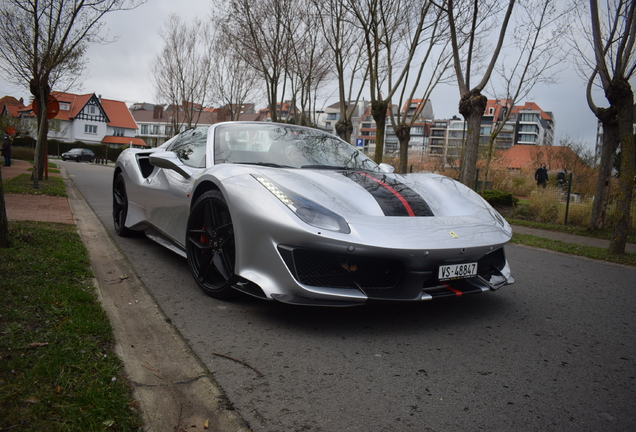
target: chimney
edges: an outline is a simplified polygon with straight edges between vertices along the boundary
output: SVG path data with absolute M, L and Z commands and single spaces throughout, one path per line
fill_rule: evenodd
M 162 118 L 163 108 L 161 105 L 155 105 L 153 109 L 153 117 L 154 119 L 158 119 Z

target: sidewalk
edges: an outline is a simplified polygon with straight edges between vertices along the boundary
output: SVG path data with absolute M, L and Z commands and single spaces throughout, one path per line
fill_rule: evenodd
M 8 220 L 29 220 L 43 222 L 50 222 L 68 224 L 75 224 L 67 198 L 42 195 L 31 195 L 5 194 L 5 203 Z M 31 164 L 25 161 L 17 160 L 13 160 L 10 167 L 0 167 L 3 182 L 18 175 L 30 172 Z M 60 177 L 60 173 L 49 173 L 49 176 L 55 176 Z

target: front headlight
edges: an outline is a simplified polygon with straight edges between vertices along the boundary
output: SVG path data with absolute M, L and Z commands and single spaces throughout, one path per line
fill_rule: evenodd
M 252 176 L 275 196 L 302 220 L 306 223 L 315 227 L 332 231 L 350 234 L 350 229 L 344 218 L 328 209 L 310 200 L 280 186 L 263 176 L 258 176 L 254 175 Z

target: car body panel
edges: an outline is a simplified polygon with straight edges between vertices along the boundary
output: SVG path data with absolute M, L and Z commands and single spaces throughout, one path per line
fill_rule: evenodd
M 261 140 L 250 155 L 248 139 L 238 143 L 229 157 L 244 158 L 250 157 L 265 158 L 266 132 L 271 127 L 263 124 L 236 122 L 214 125 L 208 129 L 205 154 L 181 161 L 164 152 L 182 138 L 176 137 L 157 149 L 147 150 L 126 149 L 116 163 L 115 175 L 123 173 L 128 197 L 126 227 L 147 232 L 148 236 L 185 256 L 186 228 L 190 209 L 203 190 L 217 189 L 223 194 L 231 215 L 236 247 L 235 272 L 242 280 L 235 288 L 265 298 L 300 304 L 348 305 L 364 303 L 370 299 L 419 301 L 433 298 L 430 293 L 442 287 L 450 292 L 477 292 L 496 289 L 514 281 L 505 257 L 498 259 L 497 269 L 487 275 L 454 282 L 435 281 L 438 267 L 443 264 L 478 262 L 494 251 L 503 256 L 503 248 L 513 233 L 506 221 L 479 195 L 456 181 L 436 174 L 414 174 L 402 175 L 385 172 L 367 161 L 362 161 L 364 169 L 265 166 L 248 163 L 216 163 L 225 154 L 215 149 L 215 141 L 230 131 L 245 129 Z M 329 261 L 332 256 L 343 262 L 338 265 L 353 275 L 358 268 L 371 268 L 373 263 L 392 262 L 401 269 L 393 284 L 393 290 L 352 286 L 322 286 L 304 283 L 297 262 L 304 255 Z M 300 197 L 346 220 L 347 232 L 311 225 L 294 212 L 267 188 L 266 183 L 286 194 Z M 303 134 L 305 128 L 292 127 L 293 132 Z M 358 154 L 351 155 L 358 164 Z

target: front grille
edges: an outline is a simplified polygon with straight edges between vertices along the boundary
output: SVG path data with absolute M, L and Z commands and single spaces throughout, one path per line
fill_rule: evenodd
M 337 288 L 388 289 L 395 288 L 404 270 L 402 263 L 398 261 L 349 255 L 342 255 L 302 249 L 294 249 L 293 254 L 293 261 L 298 281 L 304 285 Z
M 497 250 L 488 254 L 481 258 L 478 262 L 478 274 L 487 281 L 490 280 L 491 276 L 495 273 L 495 269 L 501 271 L 505 267 L 506 261 L 503 247 Z

